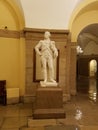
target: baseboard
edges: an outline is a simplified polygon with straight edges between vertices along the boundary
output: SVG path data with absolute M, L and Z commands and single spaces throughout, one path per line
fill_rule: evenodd
M 35 100 L 36 96 L 30 95 L 25 95 L 23 98 L 23 102 L 26 103 L 33 103 Z
M 10 97 L 12 98 L 7 98 L 7 104 L 18 104 L 19 102 L 19 97 Z

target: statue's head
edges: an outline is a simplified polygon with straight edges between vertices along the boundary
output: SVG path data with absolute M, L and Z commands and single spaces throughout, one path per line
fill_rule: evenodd
M 46 39 L 50 37 L 51 35 L 49 31 L 46 31 L 44 35 L 44 36 Z

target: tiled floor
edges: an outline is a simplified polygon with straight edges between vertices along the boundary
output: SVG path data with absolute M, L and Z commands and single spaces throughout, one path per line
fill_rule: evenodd
M 81 130 L 98 130 L 98 101 L 95 102 L 90 100 L 87 94 L 80 94 L 82 93 L 78 94 L 77 96 L 73 96 L 70 101 L 65 104 L 64 103 L 64 108 L 66 112 L 66 119 L 59 119 L 55 120 L 57 126 L 58 125 L 76 125 L 80 126 Z M 12 105 L 2 106 L 1 104 L 0 109 L 0 130 L 27 130 L 26 128 L 28 124 L 28 119 L 32 117 L 32 104 L 25 104 L 19 103 L 21 104 Z M 40 129 L 38 128 L 31 128 L 28 130 L 41 130 L 41 129 L 44 130 L 44 127 L 41 126 Z M 77 113 L 77 109 L 79 109 L 82 114 L 78 115 L 80 113 Z M 76 118 L 76 116 L 81 116 L 78 118 Z

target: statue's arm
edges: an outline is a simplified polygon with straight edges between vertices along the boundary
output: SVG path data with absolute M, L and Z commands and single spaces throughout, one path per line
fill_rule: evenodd
M 54 58 L 56 58 L 58 55 L 58 51 L 55 45 L 55 44 L 54 40 L 51 45 L 51 48 L 54 54 Z
M 41 55 L 41 50 L 40 52 L 41 47 L 41 43 L 42 45 L 41 41 L 35 46 L 35 50 L 38 55 Z

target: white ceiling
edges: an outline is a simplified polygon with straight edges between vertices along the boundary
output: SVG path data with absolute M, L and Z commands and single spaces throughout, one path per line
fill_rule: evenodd
M 57 29 L 68 29 L 68 26 L 70 19 L 71 16 L 73 11 L 78 4 L 83 1 L 85 0 L 20 0 L 21 2 L 21 3 L 23 10 L 25 18 L 25 21 L 26 27 L 38 28 L 42 28 Z M 19 5 L 19 2 L 18 3 Z

